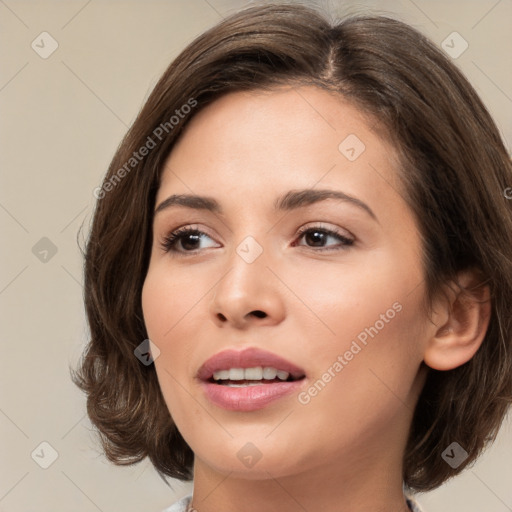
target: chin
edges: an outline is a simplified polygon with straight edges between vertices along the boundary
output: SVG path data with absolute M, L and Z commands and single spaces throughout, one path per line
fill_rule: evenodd
M 290 458 L 290 451 L 285 449 L 283 443 L 265 441 L 264 437 L 260 439 L 257 433 L 252 437 L 248 435 L 241 437 L 236 436 L 223 443 L 216 442 L 214 446 L 194 446 L 193 441 L 191 446 L 195 454 L 195 462 L 223 474 L 230 474 L 230 477 L 253 480 L 264 480 L 273 477 L 290 475 L 296 472 L 297 468 L 303 466 L 296 453 Z M 204 440 L 208 442 L 209 438 Z

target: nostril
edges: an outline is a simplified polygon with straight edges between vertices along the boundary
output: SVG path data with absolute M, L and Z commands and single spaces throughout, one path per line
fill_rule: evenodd
M 254 310 L 247 314 L 247 318 L 248 317 L 252 315 L 258 318 L 266 318 L 268 315 L 264 312 L 260 310 Z M 229 320 L 228 319 L 225 315 L 221 313 L 217 313 L 217 318 L 222 322 L 226 322 Z

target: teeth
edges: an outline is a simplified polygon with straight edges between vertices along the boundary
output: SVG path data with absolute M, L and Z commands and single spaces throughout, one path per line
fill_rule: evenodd
M 277 374 L 278 373 L 276 369 L 271 367 L 265 367 L 263 370 L 263 378 L 265 379 L 272 380 L 276 378 Z
M 268 380 L 273 380 L 277 377 L 279 379 L 284 381 L 288 379 L 290 374 L 288 372 L 271 367 L 264 367 L 266 368 L 261 367 L 253 367 L 244 369 L 240 368 L 232 368 L 224 370 L 220 370 L 213 373 L 213 379 L 217 381 L 222 380 L 230 380 L 234 381 L 241 380 L 250 380 L 259 381 L 263 379 Z
M 253 368 L 247 368 L 244 373 L 245 379 L 250 380 L 261 380 L 263 377 L 263 371 L 262 367 L 255 367 Z
M 229 371 L 229 379 L 232 380 L 243 380 L 244 378 L 244 369 L 240 368 L 231 368 Z
M 289 374 L 288 372 L 279 370 L 278 372 L 277 370 L 277 378 L 279 378 L 281 380 L 286 380 L 288 378 Z
M 223 370 L 215 372 L 214 372 L 213 376 L 214 380 L 229 380 L 230 376 L 230 371 L 228 370 Z

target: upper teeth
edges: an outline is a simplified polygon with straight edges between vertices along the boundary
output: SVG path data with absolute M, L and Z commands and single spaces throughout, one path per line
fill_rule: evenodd
M 260 367 L 242 368 L 232 368 L 225 370 L 220 370 L 213 373 L 213 380 L 259 380 L 263 379 L 272 380 L 277 377 L 281 380 L 287 380 L 290 374 L 286 371 L 278 370 L 272 367 Z

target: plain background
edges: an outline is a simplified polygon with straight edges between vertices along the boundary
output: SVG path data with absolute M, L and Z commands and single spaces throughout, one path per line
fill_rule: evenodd
M 121 138 L 167 65 L 191 40 L 225 16 L 250 3 L 239 0 L 117 1 L 32 1 L 0 0 L 0 41 L 2 50 L 0 78 L 1 136 L 0 226 L 2 235 L 0 290 L 2 356 L 0 360 L 0 512 L 52 511 L 157 512 L 192 490 L 191 485 L 173 481 L 169 490 L 147 461 L 132 467 L 114 467 L 104 459 L 85 413 L 85 399 L 70 381 L 68 366 L 76 364 L 87 336 L 82 303 L 82 262 L 76 236 L 82 223 L 87 231 L 94 205 L 93 189 L 98 186 Z M 361 13 L 369 11 L 391 14 L 426 33 L 439 46 L 455 30 L 470 46 L 455 60 L 486 103 L 510 148 L 511 137 L 512 74 L 510 65 L 512 6 L 511 0 L 436 1 L 408 0 L 369 1 L 324 3 L 332 12 Z M 419 497 L 427 512 L 512 512 L 512 424 L 507 422 L 494 446 L 466 473 L 434 492 Z M 39 55 L 51 49 L 51 40 L 40 33 L 47 31 L 59 46 L 46 60 Z M 52 461 L 53 450 L 59 455 L 47 469 L 39 467 Z

